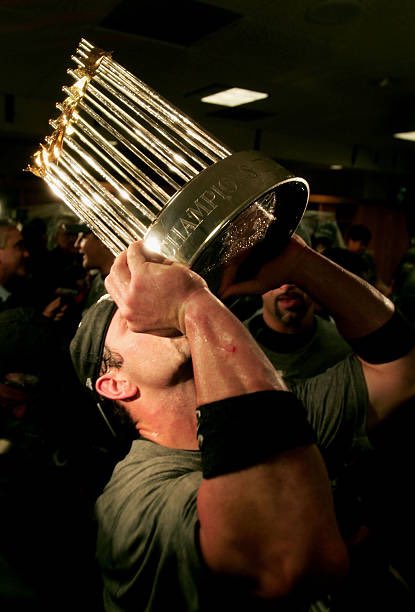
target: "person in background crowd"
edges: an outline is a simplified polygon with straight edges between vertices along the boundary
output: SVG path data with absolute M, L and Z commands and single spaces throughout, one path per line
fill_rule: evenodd
M 305 379 L 320 373 L 344 358 L 352 352 L 350 345 L 340 336 L 333 321 L 322 317 L 317 314 L 314 302 L 305 292 L 295 285 L 287 283 L 262 295 L 263 306 L 244 323 L 274 366 L 278 369 L 285 380 Z
M 329 221 L 319 223 L 317 227 L 312 235 L 312 245 L 315 250 L 320 253 L 325 253 L 326 250 L 332 248 L 339 246 L 338 237 L 338 229 L 336 223 Z
M 25 276 L 26 272 L 26 264 L 29 254 L 23 240 L 23 236 L 19 225 L 13 221 L 6 218 L 0 219 L 0 310 L 17 306 L 24 302 L 24 298 L 16 291 L 13 292 L 13 281 L 17 278 Z
M 172 605 L 182 610 L 228 610 L 231 603 L 241 610 L 273 610 L 292 603 L 290 610 L 303 610 L 308 600 L 331 591 L 331 598 L 336 596 L 336 582 L 348 568 L 345 550 L 336 530 L 329 491 L 307 424 L 308 419 L 332 480 L 355 454 L 369 445 L 366 430 L 383 421 L 415 392 L 413 376 L 415 336 L 387 299 L 306 245 L 298 238 L 292 238 L 282 253 L 262 267 L 255 280 L 225 287 L 221 297 L 251 293 L 262 294 L 291 280 L 331 312 L 340 331 L 357 352 L 316 377 L 286 386 L 241 322 L 209 291 L 202 279 L 182 265 L 146 252 L 141 243 L 134 243 L 116 259 L 105 284 L 116 303 L 102 298 L 85 316 L 71 345 L 72 360 L 81 382 L 107 414 L 126 414 L 138 437 L 97 501 L 98 533 L 98 559 L 103 573 L 105 610 L 160 610 Z M 351 547 L 360 527 L 348 516 L 349 524 L 339 526 Z
M 46 296 L 59 296 L 61 304 L 65 306 L 65 316 L 62 321 L 61 326 L 68 339 L 72 338 L 82 315 L 82 306 L 86 293 L 86 272 L 82 265 L 82 258 L 75 247 L 77 236 L 77 230 L 72 228 L 72 224 L 77 223 L 77 218 L 69 213 L 51 219 L 48 224 L 48 253 L 45 263 L 47 281 Z
M 372 238 L 372 233 L 366 225 L 362 224 L 353 224 L 346 233 L 346 248 L 355 258 L 359 263 L 356 264 L 361 270 L 357 273 L 368 282 L 378 288 L 385 296 L 391 296 L 392 291 L 392 287 L 387 285 L 379 276 L 374 258 L 369 249 L 369 245 Z
M 320 316 L 321 308 L 301 289 L 289 282 L 280 287 L 273 289 L 261 296 L 241 296 L 233 301 L 229 300 L 228 306 L 248 328 L 267 356 L 282 375 L 285 381 L 306 378 L 318 374 L 339 361 L 351 353 L 351 347 L 342 339 L 329 315 Z M 311 247 L 312 243 L 311 232 L 302 221 L 295 232 Z
M 74 246 L 82 256 L 82 265 L 89 273 L 89 279 L 88 288 L 83 305 L 83 313 L 103 295 L 106 291 L 104 281 L 109 272 L 114 261 L 114 256 L 105 244 L 84 224 L 73 225 L 73 229 L 78 231 L 78 236 Z
M 82 257 L 75 248 L 78 232 L 74 224 L 77 224 L 77 218 L 71 215 L 63 215 L 49 220 L 48 229 L 48 246 L 49 252 L 47 261 L 49 282 L 51 290 L 55 293 L 58 288 L 70 289 L 78 293 L 83 289 L 84 281 L 86 274 L 82 264 Z
M 72 337 L 80 318 L 80 313 L 76 316 L 68 307 L 63 295 L 51 292 L 48 301 L 46 293 L 42 295 L 41 287 L 37 287 L 28 276 L 27 268 L 30 255 L 26 247 L 20 225 L 9 219 L 0 219 L 0 311 L 21 307 L 29 310 L 33 317 L 41 316 L 58 322 L 62 332 L 66 333 L 68 339 Z M 49 273 L 49 269 L 45 262 L 44 274 Z
M 353 224 L 348 230 L 346 234 L 346 247 L 349 252 L 357 254 L 362 263 L 362 272 L 361 276 L 368 282 L 374 285 L 376 284 L 378 276 L 374 259 L 372 255 L 368 250 L 369 244 L 372 238 L 372 235 L 368 227 L 362 224 Z

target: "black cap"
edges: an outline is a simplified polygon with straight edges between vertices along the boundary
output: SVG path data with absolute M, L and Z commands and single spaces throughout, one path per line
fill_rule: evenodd
M 70 347 L 71 358 L 77 374 L 83 386 L 91 392 L 95 393 L 95 383 L 98 377 L 103 356 L 106 334 L 109 326 L 117 308 L 115 303 L 109 295 L 105 294 L 93 305 L 88 309 L 82 318 L 77 331 L 71 342 Z
M 71 358 L 77 375 L 82 385 L 94 400 L 98 408 L 108 425 L 114 435 L 116 435 L 108 420 L 107 412 L 108 404 L 112 405 L 112 402 L 104 399 L 96 392 L 95 387 L 96 380 L 98 379 L 102 361 L 107 330 L 116 311 L 117 307 L 115 303 L 109 295 L 105 294 L 93 305 L 87 310 L 80 323 L 77 331 L 71 342 L 70 347 Z

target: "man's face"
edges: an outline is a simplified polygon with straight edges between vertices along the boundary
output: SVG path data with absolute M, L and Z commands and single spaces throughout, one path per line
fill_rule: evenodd
M 186 337 L 180 336 L 171 338 L 158 336 L 147 333 L 139 333 L 129 330 L 125 321 L 117 310 L 107 331 L 106 344 L 112 351 L 121 355 L 123 359 L 122 370 L 140 388 L 150 388 L 155 389 L 168 387 L 190 379 L 192 375 L 189 344 Z
M 17 276 L 24 276 L 26 273 L 26 261 L 29 255 L 28 251 L 24 245 L 23 237 L 20 231 L 16 228 L 11 228 L 8 230 L 4 248 L 0 248 L 0 273 L 3 283 Z
M 55 237 L 56 245 L 62 250 L 68 253 L 72 254 L 76 253 L 75 243 L 78 235 L 65 230 L 64 225 L 58 229 Z
M 360 240 L 349 239 L 347 243 L 347 249 L 352 252 L 357 253 L 361 253 L 365 251 L 366 247 L 366 245 Z
M 75 246 L 78 251 L 83 257 L 82 264 L 84 268 L 88 270 L 95 269 L 100 269 L 108 257 L 109 252 L 108 248 L 104 245 L 100 239 L 95 236 L 92 232 L 87 233 L 79 232 L 75 245 Z
M 285 284 L 275 289 L 263 294 L 263 304 L 268 313 L 286 325 L 294 324 L 301 321 L 307 314 L 312 307 L 313 303 L 309 296 L 303 291 L 294 285 L 290 284 Z

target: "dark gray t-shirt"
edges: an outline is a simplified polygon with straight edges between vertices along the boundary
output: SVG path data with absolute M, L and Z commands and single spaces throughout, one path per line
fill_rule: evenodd
M 341 465 L 352 460 L 356 455 L 366 451 L 370 446 L 366 432 L 366 425 L 368 405 L 368 393 L 360 363 L 355 356 L 351 355 L 346 359 L 340 362 L 320 375 L 301 381 L 287 383 L 288 387 L 302 402 L 306 409 L 309 421 L 317 437 L 317 443 L 325 459 L 330 475 L 335 477 Z
M 331 320 L 327 320 L 317 315 L 314 316 L 314 327 L 305 333 L 297 334 L 284 334 L 273 331 L 265 324 L 261 308 L 248 320 L 244 324 L 249 330 L 273 365 L 282 375 L 286 381 L 304 380 L 321 373 L 345 358 L 352 353 L 352 349 L 339 333 L 335 324 Z
M 198 547 L 197 492 L 202 478 L 199 452 L 169 449 L 145 440 L 135 440 L 127 457 L 116 466 L 112 477 L 98 501 L 96 507 L 99 527 L 97 553 L 103 576 L 105 606 L 108 611 L 164 612 L 169 609 L 191 612 L 206 610 L 217 612 L 231 609 L 260 611 L 257 602 L 253 608 L 245 597 L 236 603 L 235 592 L 228 596 L 216 579 L 212 579 L 204 566 Z M 294 385 L 292 390 L 304 403 L 324 456 L 334 463 L 331 470 L 332 476 L 344 457 L 351 456 L 367 444 L 365 429 L 367 406 L 367 392 L 360 364 L 352 356 L 316 378 Z

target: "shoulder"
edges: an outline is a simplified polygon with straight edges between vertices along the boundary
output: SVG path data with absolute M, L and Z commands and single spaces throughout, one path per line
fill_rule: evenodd
M 98 516 L 104 522 L 112 525 L 112 530 L 128 531 L 129 525 L 136 530 L 136 516 L 148 512 L 158 515 L 168 516 L 169 522 L 182 513 L 188 505 L 195 505 L 198 487 L 202 478 L 200 468 L 200 454 L 195 451 L 183 451 L 164 447 L 145 440 L 134 440 L 130 451 L 124 459 L 116 465 L 111 478 L 98 500 L 96 506 Z
M 190 597 L 189 590 L 194 591 L 194 585 L 203 566 L 197 542 L 197 494 L 202 478 L 199 453 L 168 449 L 144 440 L 135 440 L 127 457 L 116 466 L 110 481 L 97 501 L 96 510 L 98 527 L 97 538 L 97 556 L 103 575 L 107 596 L 117 600 L 122 591 L 123 598 L 132 599 L 134 609 L 149 609 L 154 594 L 166 604 L 165 597 L 174 598 L 172 589 L 176 591 L 177 598 Z M 119 581 L 115 577 L 114 570 L 119 570 Z

